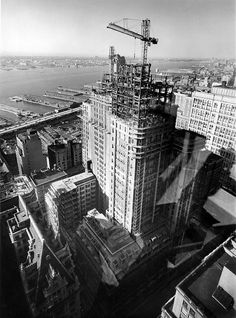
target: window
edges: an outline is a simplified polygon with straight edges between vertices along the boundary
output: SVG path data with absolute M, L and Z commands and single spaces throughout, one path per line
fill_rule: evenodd
M 187 302 L 183 300 L 181 311 L 184 315 L 187 315 L 188 313 L 188 303 Z
M 191 308 L 190 307 L 189 316 L 187 317 L 191 318 L 195 318 L 195 311 Z

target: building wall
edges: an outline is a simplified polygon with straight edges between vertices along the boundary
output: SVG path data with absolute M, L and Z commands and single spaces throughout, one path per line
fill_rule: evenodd
M 226 267 L 224 267 L 218 285 L 222 287 L 234 300 L 234 309 L 236 309 L 236 287 L 235 289 L 236 283 L 236 274 L 231 271 Z
M 48 191 L 45 196 L 46 216 L 48 224 L 52 226 L 54 234 L 57 235 L 60 230 L 60 227 L 63 227 L 67 230 L 75 229 L 79 222 L 88 211 L 96 206 L 97 202 L 97 182 L 95 177 L 90 175 L 86 177 L 77 184 L 70 181 L 70 177 L 65 179 L 51 184 Z M 67 188 L 65 184 L 69 181 L 71 185 L 72 184 L 71 188 Z M 58 186 L 59 182 L 61 184 Z
M 184 111 L 181 110 L 185 107 L 185 102 L 189 97 L 179 94 L 176 99 L 180 106 L 180 110 L 178 112 L 176 123 L 176 128 L 184 128 L 198 133 L 206 137 L 206 148 L 216 154 L 218 154 L 225 159 L 225 171 L 228 171 L 229 169 L 235 161 L 236 141 L 236 103 L 235 99 L 236 95 L 236 91 L 233 89 L 218 87 L 213 87 L 211 93 L 193 92 L 191 99 L 192 101 Z M 223 182 L 227 179 L 228 175 L 226 172 L 222 177 Z M 184 122 L 184 124 L 180 123 Z
M 48 147 L 48 154 L 50 169 L 53 169 L 56 165 L 56 168 L 60 168 L 62 170 L 66 170 L 72 166 L 71 164 L 71 160 L 68 160 L 68 147 L 67 145 L 63 145 L 59 144 L 61 145 L 53 145 Z
M 110 183 L 109 173 L 110 171 L 110 126 L 110 119 L 111 97 L 109 94 L 95 93 L 91 93 L 90 102 L 83 103 L 83 141 L 82 143 L 83 163 L 86 168 L 88 161 L 92 160 L 92 170 L 98 181 L 99 186 L 98 191 L 98 210 L 104 213 L 108 207 L 109 203 Z
M 175 93 L 175 104 L 178 106 L 176 124 L 176 128 L 188 130 L 189 128 L 189 118 L 192 105 L 192 98 L 186 95 L 179 93 Z
M 52 181 L 50 179 L 43 183 L 37 183 L 37 175 L 31 175 L 33 185 L 34 185 L 37 200 L 41 208 L 42 213 L 44 218 L 46 218 L 46 212 L 45 199 L 45 195 L 47 192 L 52 182 L 65 178 L 68 175 L 64 172 L 60 172 L 58 173 L 58 171 L 59 170 L 55 171 L 55 175 Z M 48 170 L 46 170 L 45 172 L 45 176 L 46 175 Z M 49 171 L 51 175 L 54 172 L 50 171 Z M 46 176 L 44 177 L 47 178 Z
M 72 165 L 75 166 L 82 165 L 82 143 L 80 142 L 76 143 L 72 143 Z
M 33 133 L 35 134 L 29 134 L 23 142 L 20 137 L 16 137 L 16 142 L 17 144 L 16 149 L 17 165 L 18 163 L 19 174 L 26 174 L 28 175 L 35 170 L 37 171 L 38 170 L 46 168 L 47 163 L 46 162 L 46 157 L 43 155 L 41 141 L 37 133 Z
M 152 123 L 143 128 L 134 127 L 131 122 L 113 116 L 111 128 L 111 182 L 110 203 L 108 216 L 113 218 L 125 227 L 129 231 L 138 234 L 144 233 L 153 226 L 156 225 L 161 227 L 163 220 L 160 216 L 160 212 L 161 208 L 158 204 L 159 196 L 161 191 L 158 183 L 161 172 L 166 168 L 168 161 L 168 155 L 167 153 L 170 149 L 170 140 L 173 127 L 172 121 L 161 116 L 157 117 Z
M 173 308 L 172 310 L 174 315 L 178 318 L 182 318 L 186 317 L 193 318 L 207 318 L 205 315 L 200 313 L 200 309 L 197 308 L 197 307 L 192 300 L 187 297 L 184 293 L 177 288 L 174 300 Z M 195 314 L 196 315 L 191 314 L 193 311 Z

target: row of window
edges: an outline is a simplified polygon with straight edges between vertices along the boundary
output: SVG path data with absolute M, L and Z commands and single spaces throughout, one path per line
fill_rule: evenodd
M 196 317 L 196 313 L 193 308 L 189 306 L 187 302 L 184 299 L 182 304 L 181 311 L 181 317 L 186 318 L 186 317 L 190 318 L 194 318 Z

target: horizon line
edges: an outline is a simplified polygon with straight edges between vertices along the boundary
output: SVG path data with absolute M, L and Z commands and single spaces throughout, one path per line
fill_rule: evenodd
M 55 54 L 51 55 L 43 54 L 35 54 L 8 53 L 0 53 L 0 57 L 45 57 L 66 58 L 104 58 L 109 60 L 109 57 L 106 55 L 100 55 L 94 54 L 96 55 L 77 54 L 79 55 L 73 54 Z M 206 57 L 190 57 L 192 56 L 186 57 L 169 56 L 163 57 L 165 56 L 161 56 L 157 57 L 150 57 L 149 60 L 161 59 L 165 59 L 188 60 L 192 59 L 193 60 L 206 60 L 210 59 L 221 60 L 227 59 L 228 60 L 236 60 L 236 57 L 216 57 L 212 56 Z M 126 59 L 135 59 L 131 56 L 125 56 Z M 137 58 L 137 60 L 138 60 L 142 58 Z

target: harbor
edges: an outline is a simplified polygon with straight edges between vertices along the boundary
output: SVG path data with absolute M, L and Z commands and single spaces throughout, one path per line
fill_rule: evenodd
M 8 114 L 8 117 L 12 117 L 12 119 L 4 118 L 3 115 L 0 123 L 1 133 L 13 132 L 17 127 L 17 130 L 26 127 L 33 125 L 37 125 L 45 121 L 61 117 L 61 113 L 70 114 L 74 112 L 70 110 L 73 108 L 79 109 L 82 102 L 87 99 L 87 95 L 82 90 L 78 90 L 70 88 L 66 88 L 62 86 L 58 86 L 56 92 L 45 93 L 43 97 L 36 95 L 31 94 L 17 95 L 8 98 L 12 105 L 16 107 L 4 104 L 0 104 L 0 108 L 1 114 Z M 40 113 L 36 110 L 42 106 L 48 109 L 48 111 Z M 31 106 L 34 105 L 35 109 L 30 108 L 30 109 L 26 106 Z M 15 124 L 16 126 L 11 126 Z
M 67 104 L 52 103 L 47 100 L 43 99 L 42 100 L 39 96 L 31 95 L 25 95 L 21 97 L 21 100 L 26 103 L 36 104 L 37 105 L 53 107 L 54 108 L 58 108 L 68 106 Z
M 43 96 L 46 97 L 62 101 L 73 102 L 82 102 L 88 98 L 86 95 L 86 93 L 84 90 L 80 90 L 68 88 L 66 88 L 62 86 L 58 86 L 56 91 L 46 91 Z

